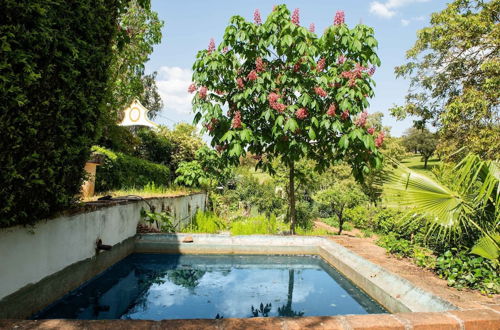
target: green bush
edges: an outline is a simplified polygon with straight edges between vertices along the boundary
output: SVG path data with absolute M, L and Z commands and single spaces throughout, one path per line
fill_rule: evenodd
M 382 237 L 376 242 L 381 246 L 385 248 L 390 253 L 395 255 L 399 257 L 412 257 L 414 252 L 414 248 L 410 241 L 403 239 L 398 239 L 395 233 L 391 233 Z
M 344 211 L 344 215 L 345 219 L 353 224 L 356 228 L 363 229 L 367 229 L 371 228 L 370 220 L 371 216 L 369 211 L 366 205 L 358 205 L 353 208 L 349 208 Z
M 107 191 L 131 188 L 141 188 L 152 183 L 161 186 L 165 186 L 169 184 L 169 168 L 163 165 L 157 164 L 117 152 L 113 152 L 109 150 L 99 147 L 93 147 L 92 150 L 97 153 L 105 156 L 104 164 L 97 167 L 96 180 L 96 191 Z
M 498 275 L 498 263 L 479 257 L 474 256 L 465 251 L 459 251 L 453 249 L 446 252 L 437 258 L 436 271 L 439 276 L 447 280 L 449 286 L 459 289 L 467 287 L 479 290 L 485 294 L 496 294 L 500 293 L 500 278 Z
M 29 1 L 1 0 L 0 5 L 0 103 L 2 107 L 0 118 L 0 128 L 2 135 L 0 146 L 0 179 L 2 186 L 0 193 L 0 227 L 33 223 L 71 205 L 80 189 L 84 174 L 83 169 L 99 130 L 99 123 L 104 111 L 104 100 L 106 96 L 113 41 L 117 32 L 116 25 L 120 1 L 94 0 L 76 0 L 69 3 L 64 0 L 33 0 Z

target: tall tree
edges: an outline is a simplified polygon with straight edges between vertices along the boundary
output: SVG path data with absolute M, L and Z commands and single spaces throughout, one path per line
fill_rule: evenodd
M 344 23 L 344 12 L 337 12 L 333 23 L 320 37 L 313 31 L 300 26 L 299 9 L 294 10 L 292 16 L 284 4 L 275 7 L 264 23 L 257 9 L 254 14 L 254 24 L 239 16 L 232 17 L 221 42 L 217 49 L 212 39 L 207 50 L 200 51 L 193 66 L 193 83 L 188 90 L 197 93 L 193 100 L 196 122 L 202 121 L 216 148 L 225 153 L 236 162 L 247 150 L 258 157 L 265 155 L 257 165 L 272 173 L 272 160 L 278 158 L 289 170 L 289 214 L 292 234 L 295 229 L 296 220 L 294 180 L 296 162 L 305 157 L 315 160 L 320 170 L 341 159 L 345 159 L 352 167 L 357 178 L 361 178 L 373 166 L 380 164 L 380 154 L 376 147 L 382 143 L 383 133 L 376 138 L 365 129 L 367 113 L 362 111 L 370 105 L 367 98 L 373 96 L 371 75 L 380 61 L 375 51 L 377 45 L 372 28 L 361 24 L 351 29 Z
M 396 76 L 410 78 L 411 84 L 406 99 L 406 104 L 392 109 L 393 114 L 400 118 L 410 115 L 416 115 L 419 119 L 415 124 L 421 128 L 429 121 L 438 127 L 441 137 L 439 149 L 450 155 L 462 146 L 487 158 L 498 158 L 500 154 L 500 118 L 499 113 L 500 91 L 500 1 L 464 0 L 456 0 L 448 5 L 446 9 L 431 16 L 430 26 L 419 31 L 415 45 L 407 52 L 408 63 L 395 68 Z

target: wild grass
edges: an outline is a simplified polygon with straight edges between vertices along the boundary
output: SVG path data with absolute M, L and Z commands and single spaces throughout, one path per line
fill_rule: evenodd
M 91 197 L 83 199 L 84 202 L 90 201 L 94 201 L 101 197 L 109 195 L 113 197 L 121 197 L 131 195 L 139 196 L 144 198 L 159 197 L 169 197 L 187 195 L 193 193 L 200 192 L 200 190 L 177 186 L 161 186 L 151 183 L 141 188 L 134 188 L 117 190 L 105 192 L 101 192 Z

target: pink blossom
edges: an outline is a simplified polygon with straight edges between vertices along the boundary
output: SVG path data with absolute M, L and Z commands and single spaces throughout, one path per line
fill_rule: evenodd
M 243 89 L 244 87 L 244 83 L 242 78 L 237 78 L 236 80 L 238 87 L 238 88 Z
M 384 140 L 385 134 L 382 130 L 378 135 L 375 140 L 375 145 L 377 148 L 381 146 L 382 146 Z
M 208 91 L 207 87 L 203 86 L 199 89 L 198 94 L 201 99 L 205 99 L 207 95 L 207 91 Z
M 270 104 L 277 102 L 278 98 L 279 100 L 279 95 L 276 93 L 273 92 L 268 95 L 268 99 Z
M 367 129 L 367 132 L 372 135 L 374 134 L 375 130 L 375 128 L 373 127 L 371 127 Z
M 338 63 L 340 64 L 344 64 L 346 60 L 346 57 L 344 55 L 340 55 L 338 59 Z
M 311 23 L 309 27 L 309 31 L 313 33 L 315 32 L 315 24 L 313 23 Z
M 300 25 L 299 13 L 299 9 L 297 7 L 293 12 L 291 21 L 293 21 L 291 22 L 298 26 Z
M 345 20 L 345 15 L 344 11 L 337 11 L 335 15 L 334 21 L 334 25 L 339 25 L 344 24 Z
M 207 49 L 209 55 L 210 54 L 215 50 L 215 42 L 213 38 L 211 38 Z
M 342 120 L 347 120 L 345 119 L 349 118 L 350 114 L 348 110 L 344 110 L 341 115 Z
M 193 82 L 188 88 L 188 92 L 192 94 L 192 93 L 196 91 L 196 89 L 197 89 L 195 84 Z
M 360 127 L 364 127 L 366 124 L 367 119 L 368 115 L 369 114 L 365 111 L 363 111 L 358 118 L 355 123 L 356 125 Z
M 265 71 L 264 70 L 264 64 L 261 57 L 258 57 L 255 62 L 256 67 L 256 71 L 259 72 Z
M 323 89 L 320 87 L 315 87 L 314 89 L 315 93 L 321 97 L 325 97 L 327 96 L 327 92 Z
M 241 117 L 241 113 L 240 111 L 236 111 L 232 120 L 231 127 L 232 128 L 237 129 L 242 128 Z
M 325 58 L 321 58 L 317 63 L 316 71 L 317 70 L 319 72 L 323 71 L 325 67 L 326 62 Z
M 278 102 L 274 103 L 270 106 L 275 110 L 276 110 L 280 113 L 283 113 L 286 109 L 286 105 L 281 103 L 276 103 Z
M 295 113 L 296 117 L 301 120 L 304 119 L 308 117 L 308 113 L 307 109 L 303 108 L 298 109 Z
M 260 12 L 259 9 L 255 9 L 254 14 L 254 20 L 255 24 L 260 25 L 262 23 L 261 18 Z
M 327 111 L 327 115 L 331 117 L 335 116 L 336 110 L 336 106 L 333 104 L 331 104 L 328 109 Z
M 283 113 L 286 108 L 286 105 L 279 103 L 278 104 L 279 95 L 273 92 L 269 94 L 268 99 L 269 103 L 271 108 L 278 111 L 279 113 Z
M 258 77 L 258 76 L 255 70 L 253 70 L 248 74 L 247 78 L 251 81 L 255 81 Z
M 209 123 L 205 124 L 205 128 L 206 127 L 209 132 L 210 130 L 210 132 L 214 130 L 214 129 L 218 123 L 219 122 L 218 119 L 214 118 L 212 118 Z
M 370 76 L 373 76 L 376 70 L 376 68 L 372 66 L 369 70 L 369 72 L 368 72 Z

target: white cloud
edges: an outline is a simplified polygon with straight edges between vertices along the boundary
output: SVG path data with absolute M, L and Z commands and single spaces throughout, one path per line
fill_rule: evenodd
M 419 2 L 426 2 L 431 0 L 389 0 L 383 3 L 376 1 L 370 3 L 370 12 L 378 16 L 385 18 L 390 18 L 397 14 L 397 12 L 395 9 L 405 6 L 412 3 Z
M 376 1 L 370 4 L 370 12 L 377 15 L 385 18 L 389 18 L 395 15 L 396 12 L 389 9 L 386 5 Z
M 192 109 L 191 103 L 193 95 L 188 93 L 187 89 L 191 83 L 192 70 L 178 67 L 172 67 L 162 66 L 158 72 L 158 76 L 156 81 L 159 92 L 164 104 L 164 109 L 166 113 L 176 112 L 182 114 L 187 114 L 191 113 Z
M 405 19 L 401 19 L 401 24 L 404 26 L 408 26 L 410 24 L 410 20 Z

